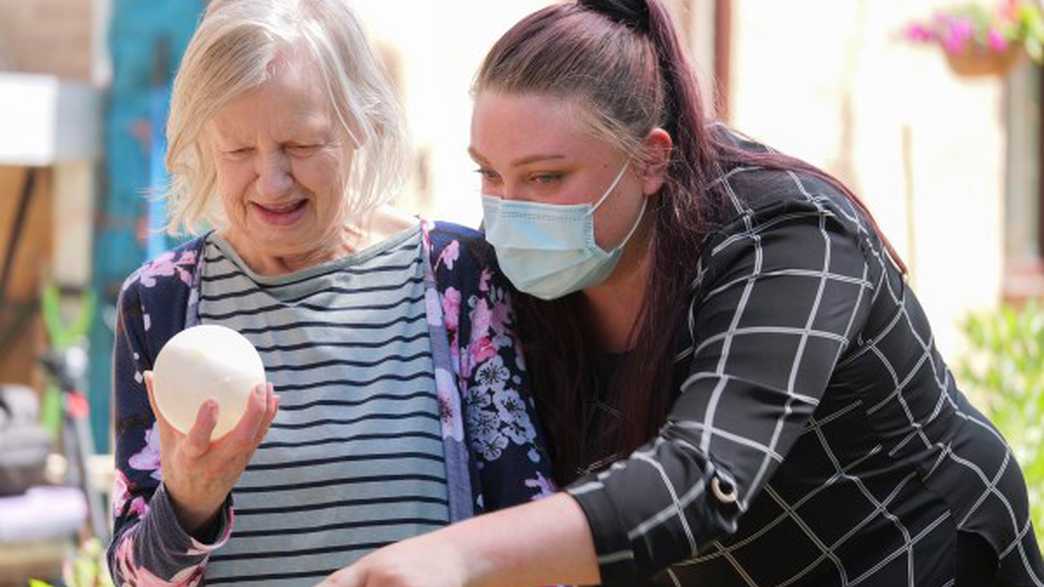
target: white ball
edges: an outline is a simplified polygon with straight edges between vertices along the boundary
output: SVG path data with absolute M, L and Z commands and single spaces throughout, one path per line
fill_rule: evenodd
M 254 346 L 243 336 L 236 331 L 220 325 L 200 325 L 181 331 L 169 340 L 161 350 L 155 362 L 153 374 L 153 389 L 156 406 L 166 420 L 182 433 L 187 433 L 191 428 L 201 405 L 208 399 L 214 399 L 219 407 L 217 424 L 211 435 L 212 440 L 218 439 L 234 428 L 244 413 L 250 394 L 255 386 L 266 381 L 263 363 Z

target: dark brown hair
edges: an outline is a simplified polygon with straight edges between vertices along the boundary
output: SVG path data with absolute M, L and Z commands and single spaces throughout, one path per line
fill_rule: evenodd
M 721 126 L 707 123 L 696 78 L 665 6 L 658 0 L 582 0 L 551 6 L 529 15 L 504 34 L 490 50 L 477 76 L 474 91 L 545 95 L 577 102 L 591 131 L 634 157 L 642 157 L 641 142 L 653 128 L 664 128 L 674 140 L 665 185 L 652 204 L 651 269 L 642 309 L 632 332 L 634 345 L 602 399 L 614 417 L 603 418 L 598 430 L 586 430 L 601 348 L 583 318 L 583 297 L 578 293 L 548 302 L 520 293 L 515 294 L 517 321 L 535 398 L 545 429 L 549 432 L 556 480 L 565 485 L 594 462 L 626 455 L 652 437 L 665 420 L 671 397 L 676 334 L 684 319 L 688 287 L 697 272 L 694 261 L 712 221 L 724 202 L 721 184 L 711 182 L 726 168 L 746 164 L 808 173 L 838 187 L 874 223 L 862 202 L 838 180 L 802 161 L 770 151 L 742 149 Z

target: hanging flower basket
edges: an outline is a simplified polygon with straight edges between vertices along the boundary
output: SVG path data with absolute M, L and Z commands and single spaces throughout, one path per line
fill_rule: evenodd
M 946 59 L 952 71 L 956 74 L 963 77 L 985 77 L 990 76 L 1005 77 L 1021 59 L 1024 52 L 1021 47 L 1010 46 L 1003 52 L 986 51 L 976 48 L 968 48 L 962 53 L 945 52 Z
M 949 65 L 955 74 L 968 77 L 1005 76 L 1025 54 L 1038 64 L 1044 62 L 1044 17 L 1038 0 L 1005 0 L 992 8 L 981 3 L 972 3 L 937 12 L 931 20 L 909 24 L 904 33 L 907 39 L 920 44 L 937 45 L 942 49 Z

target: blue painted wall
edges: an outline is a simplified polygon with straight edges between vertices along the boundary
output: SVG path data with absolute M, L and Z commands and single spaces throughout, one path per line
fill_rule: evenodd
M 105 184 L 100 192 L 95 224 L 92 277 L 94 291 L 98 292 L 100 311 L 89 334 L 90 350 L 89 391 L 95 444 L 99 452 L 110 451 L 111 389 L 111 359 L 116 298 L 123 280 L 147 258 L 147 251 L 165 248 L 172 243 L 150 231 L 163 207 L 153 204 L 151 223 L 148 192 L 163 184 L 161 162 L 166 108 L 162 107 L 181 56 L 205 7 L 203 0 L 114 0 L 109 38 L 113 75 L 105 123 Z

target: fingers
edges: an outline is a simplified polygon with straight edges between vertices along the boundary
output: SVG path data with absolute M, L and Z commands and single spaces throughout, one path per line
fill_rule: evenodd
M 258 447 L 267 434 L 272 422 L 277 414 L 280 400 L 279 396 L 274 393 L 274 389 L 271 383 L 269 383 L 266 407 L 266 412 L 262 424 L 259 428 L 254 438 L 254 445 Z
M 329 576 L 316 587 L 363 587 L 363 576 L 355 570 L 354 565 L 342 569 Z
M 212 399 L 208 399 L 200 407 L 192 427 L 187 434 L 183 449 L 188 457 L 197 458 L 204 454 L 210 447 L 212 433 L 217 424 L 219 405 Z
M 236 445 L 251 443 L 263 425 L 267 412 L 271 393 L 269 383 L 260 383 L 253 388 L 249 398 L 243 415 L 240 420 L 228 435 L 229 442 Z M 252 443 L 250 448 L 255 447 Z
M 163 438 L 171 438 L 176 434 L 180 434 L 161 413 L 156 402 L 154 389 L 155 387 L 153 371 L 147 370 L 143 374 L 145 385 L 150 406 L 160 429 L 161 442 Z
M 155 402 L 154 393 L 153 372 L 149 370 L 144 371 L 143 376 L 147 392 L 147 395 L 151 408 L 157 419 L 163 418 L 162 417 Z

